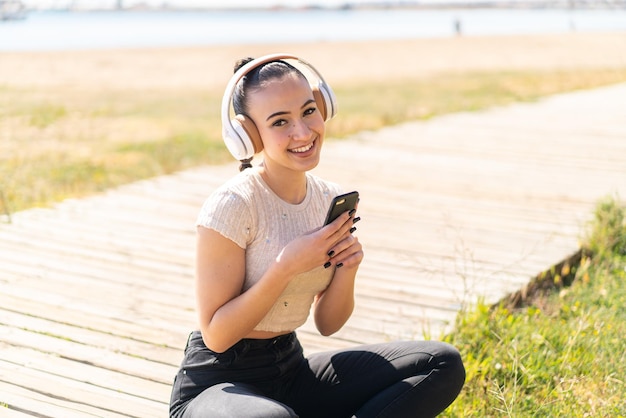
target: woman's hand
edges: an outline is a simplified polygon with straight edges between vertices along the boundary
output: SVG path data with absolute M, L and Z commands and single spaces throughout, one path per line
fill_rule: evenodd
M 363 258 L 363 252 L 362 247 L 357 237 L 353 234 L 356 230 L 356 226 L 353 225 L 361 219 L 358 217 L 351 217 L 347 223 L 351 226 L 336 245 L 332 247 L 329 253 L 331 257 L 331 263 L 338 267 L 354 268 L 359 266 Z
M 286 245 L 275 259 L 288 273 L 292 277 L 320 266 L 331 267 L 331 260 L 337 260 L 344 263 L 356 264 L 360 262 L 358 255 L 360 248 L 358 241 L 351 233 L 354 223 L 354 211 L 350 215 L 347 211 L 330 224 L 295 239 Z
M 364 256 L 363 249 L 357 237 L 352 234 L 357 230 L 354 224 L 361 219 L 352 215 L 342 226 L 338 232 L 342 233 L 337 242 L 330 250 L 330 260 L 327 265 L 330 266 L 334 264 L 336 268 L 332 281 L 328 287 L 316 297 L 314 308 L 314 319 L 317 328 L 322 335 L 331 335 L 340 329 L 350 317 L 354 308 L 354 289 L 357 270 Z

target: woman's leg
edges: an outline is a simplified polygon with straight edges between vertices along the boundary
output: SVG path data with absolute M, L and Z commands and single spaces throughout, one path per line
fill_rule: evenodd
M 336 417 L 344 418 L 353 416 L 358 418 L 391 417 L 395 418 L 436 416 L 452 403 L 462 388 L 465 378 L 465 371 L 458 351 L 450 345 L 435 341 L 418 341 L 368 345 L 346 350 L 315 354 L 308 358 L 308 366 L 302 367 L 293 382 L 290 398 L 287 402 L 302 417 Z
M 256 417 L 297 417 L 292 409 L 277 400 L 275 395 L 284 386 L 280 380 L 283 371 L 292 370 L 304 361 L 301 348 L 294 333 L 267 340 L 242 340 L 229 349 L 222 353 L 213 352 L 205 346 L 200 332 L 196 331 L 190 335 L 185 351 L 185 355 L 172 387 L 170 406 L 170 418 L 205 417 L 251 418 Z
M 447 408 L 456 398 L 463 386 L 465 379 L 465 370 L 460 355 L 456 349 L 450 345 L 438 342 L 424 342 L 415 354 L 418 357 L 429 356 L 428 362 L 421 365 L 414 376 L 407 377 L 382 390 L 368 401 L 355 413 L 355 417 L 362 418 L 374 417 L 383 418 L 434 417 Z M 412 368 L 413 365 L 404 363 L 404 367 Z
M 208 388 L 190 402 L 184 412 L 183 418 L 294 418 L 298 417 L 291 408 L 279 402 L 261 395 L 259 391 L 249 385 L 243 384 L 223 383 Z

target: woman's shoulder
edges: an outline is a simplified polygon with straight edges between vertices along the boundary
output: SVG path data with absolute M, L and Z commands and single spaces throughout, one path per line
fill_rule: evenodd
M 239 195 L 243 197 L 250 196 L 259 185 L 258 178 L 259 174 L 253 169 L 247 169 L 228 180 L 220 186 L 212 193 L 213 195 L 222 194 Z
M 258 182 L 254 180 L 254 174 L 246 170 L 233 177 L 215 189 L 205 200 L 201 210 L 201 215 L 207 216 L 208 214 L 219 213 L 225 214 L 225 210 L 231 213 L 236 213 L 241 215 L 242 211 L 247 211 L 252 204 L 251 202 Z
M 254 206 L 253 197 L 256 183 L 250 173 L 241 172 L 216 189 L 206 198 L 200 210 L 195 225 L 215 230 L 241 247 L 245 249 L 258 218 Z

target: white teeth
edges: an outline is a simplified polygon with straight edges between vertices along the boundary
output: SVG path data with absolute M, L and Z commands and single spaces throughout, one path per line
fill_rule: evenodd
M 300 153 L 305 152 L 309 150 L 313 147 L 313 142 L 305 146 L 299 148 L 293 149 L 290 151 L 296 153 Z

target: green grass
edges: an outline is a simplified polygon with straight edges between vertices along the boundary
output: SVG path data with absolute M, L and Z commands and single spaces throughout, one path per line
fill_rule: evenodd
M 0 172 L 1 212 L 16 211 L 38 206 L 46 206 L 66 198 L 84 196 L 129 182 L 205 164 L 216 164 L 232 160 L 222 143 L 220 114 L 221 91 L 200 91 L 196 89 L 153 89 L 140 91 L 91 89 L 42 87 L 35 89 L 0 86 Z M 334 86 L 339 102 L 339 116 L 328 124 L 327 137 L 338 139 L 363 130 L 375 130 L 390 125 L 460 111 L 473 111 L 520 101 L 531 101 L 546 95 L 626 81 L 626 69 L 590 70 L 577 71 L 452 73 L 408 80 L 392 80 L 384 82 Z
M 455 332 L 445 339 L 462 350 L 467 372 L 466 385 L 456 402 L 446 411 L 445 416 L 454 417 L 626 417 L 626 288 L 626 209 L 614 198 L 607 198 L 598 204 L 580 259 L 571 265 L 563 262 L 558 269 L 549 269 L 534 282 L 544 282 L 544 286 L 531 286 L 534 290 L 525 300 L 512 305 L 509 298 L 494 306 L 479 305 L 458 315 Z M 572 276 L 571 286 L 567 286 L 563 276 Z

